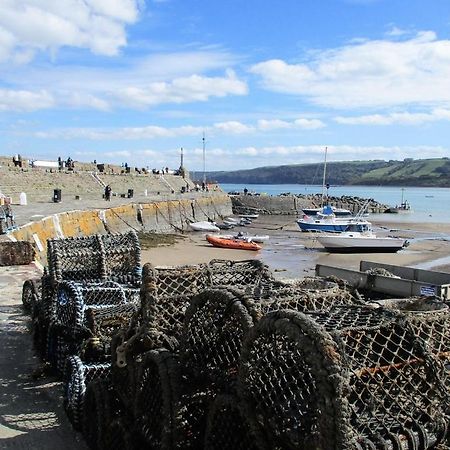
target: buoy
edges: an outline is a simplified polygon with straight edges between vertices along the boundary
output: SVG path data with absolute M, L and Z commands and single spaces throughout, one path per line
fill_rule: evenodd
M 26 206 L 27 204 L 27 198 L 26 193 L 22 192 L 21 194 L 20 192 L 19 200 L 19 204 L 23 206 Z

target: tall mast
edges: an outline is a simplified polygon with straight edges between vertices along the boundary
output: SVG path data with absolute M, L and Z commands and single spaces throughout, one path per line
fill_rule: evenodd
M 322 188 L 321 205 L 323 208 L 324 202 L 325 189 L 326 173 L 327 155 L 327 147 L 325 147 L 325 151 L 324 166 L 323 175 Z
M 206 183 L 206 166 L 205 149 L 205 132 L 203 131 L 202 143 L 203 145 L 203 183 L 207 184 Z

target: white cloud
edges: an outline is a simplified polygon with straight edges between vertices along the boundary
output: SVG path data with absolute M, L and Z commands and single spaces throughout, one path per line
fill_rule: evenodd
M 305 129 L 317 129 L 325 127 L 325 125 L 321 120 L 315 119 L 309 119 L 301 118 L 296 120 L 295 120 L 294 124 L 299 127 Z
M 41 109 L 49 108 L 54 106 L 54 99 L 50 93 L 44 90 L 34 92 L 23 90 L 12 90 L 0 89 L 0 111 L 12 111 L 29 112 Z
M 294 129 L 298 128 L 313 129 L 325 126 L 322 122 L 316 119 L 298 119 L 292 122 L 289 122 L 276 119 L 270 120 L 259 120 L 255 125 L 251 124 L 245 124 L 238 121 L 229 121 L 216 123 L 210 126 L 197 126 L 187 125 L 179 127 L 164 127 L 152 125 L 141 127 L 128 127 L 113 129 L 89 128 L 76 128 L 62 129 L 50 131 L 41 131 L 34 133 L 34 136 L 44 139 L 75 139 L 79 138 L 93 140 L 130 140 L 147 139 L 168 138 L 200 135 L 205 131 L 216 134 L 220 133 L 228 135 L 250 134 L 259 131 L 263 132 L 281 129 Z M 87 99 L 81 98 L 79 102 L 95 102 L 96 99 Z
M 226 77 L 208 77 L 197 75 L 192 75 L 188 77 L 175 79 L 170 82 L 156 82 L 144 85 L 138 87 L 134 86 L 125 87 L 119 91 L 115 92 L 115 96 L 122 102 L 131 106 L 141 108 L 152 106 L 163 103 L 182 103 L 198 101 L 206 101 L 211 97 L 224 97 L 228 95 L 245 95 L 248 91 L 246 83 L 237 79 L 235 75 L 232 71 L 227 71 Z
M 214 124 L 214 128 L 223 132 L 227 134 L 243 134 L 250 133 L 255 131 L 254 127 L 243 124 L 237 121 L 230 121 L 226 122 L 218 123 Z
M 181 127 L 168 128 L 157 126 L 147 126 L 145 127 L 128 127 L 116 129 L 104 129 L 82 128 L 65 129 L 47 132 L 43 131 L 35 133 L 35 137 L 46 139 L 77 139 L 77 138 L 93 140 L 135 140 L 144 139 L 167 138 L 185 136 L 200 135 L 204 129 L 200 127 L 185 126 Z
M 337 123 L 348 125 L 392 125 L 396 124 L 403 125 L 417 125 L 439 121 L 450 121 L 450 110 L 441 108 L 437 108 L 428 113 L 419 113 L 397 112 L 386 114 L 376 114 L 351 117 L 343 117 L 339 116 L 334 119 Z
M 334 49 L 314 52 L 310 60 L 304 63 L 292 64 L 276 59 L 262 62 L 253 66 L 251 72 L 260 76 L 264 87 L 269 90 L 288 94 L 305 96 L 318 105 L 339 108 L 376 107 L 410 104 L 440 104 L 450 102 L 450 40 L 438 40 L 434 32 L 420 32 L 413 38 L 400 41 L 378 40 L 358 42 Z
M 270 120 L 262 119 L 258 121 L 258 125 L 257 125 L 260 130 L 267 131 L 275 130 L 280 129 L 287 129 L 292 128 L 292 124 L 293 123 L 282 120 L 276 119 Z
M 88 49 L 94 53 L 106 55 L 116 55 L 121 47 L 126 46 L 126 36 L 124 28 L 127 24 L 133 23 L 137 20 L 139 11 L 138 0 L 2 0 L 0 19 L 0 60 L 17 60 L 17 54 L 22 55 L 19 59 L 24 62 L 24 53 L 30 59 L 33 52 L 49 50 L 53 51 L 63 46 L 69 46 Z

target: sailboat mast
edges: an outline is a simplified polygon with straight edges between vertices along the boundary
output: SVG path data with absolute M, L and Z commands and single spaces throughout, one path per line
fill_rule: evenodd
M 322 188 L 321 207 L 323 207 L 324 203 L 325 188 L 326 174 L 327 155 L 327 147 L 325 147 L 325 151 L 324 166 L 323 175 Z
M 206 166 L 205 149 L 205 133 L 203 132 L 202 142 L 203 146 L 203 183 L 206 184 Z

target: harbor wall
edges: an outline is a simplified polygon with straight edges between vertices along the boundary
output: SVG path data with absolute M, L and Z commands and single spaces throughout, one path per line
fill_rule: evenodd
M 183 232 L 190 229 L 188 223 L 206 220 L 217 220 L 232 213 L 231 200 L 226 194 L 217 194 L 194 199 L 185 199 L 147 203 L 132 203 L 107 209 L 85 210 L 70 211 L 52 215 L 35 222 L 30 222 L 7 235 L 11 241 L 24 241 L 32 243 L 35 253 L 35 260 L 42 265 L 46 265 L 47 249 L 46 243 L 48 239 L 86 236 L 94 234 L 115 233 L 124 232 L 133 229 L 139 232 L 170 233 Z
M 231 196 L 234 213 L 241 213 L 253 211 L 260 214 L 287 215 L 300 215 L 303 208 L 316 208 L 320 206 L 322 201 L 321 195 L 280 195 L 276 196 L 264 195 L 242 195 L 235 195 Z M 356 214 L 363 206 L 368 201 L 366 212 L 373 213 L 384 213 L 388 206 L 379 203 L 372 199 L 365 199 L 357 197 L 344 196 L 342 197 L 329 197 L 327 202 L 335 207 L 347 209 Z

